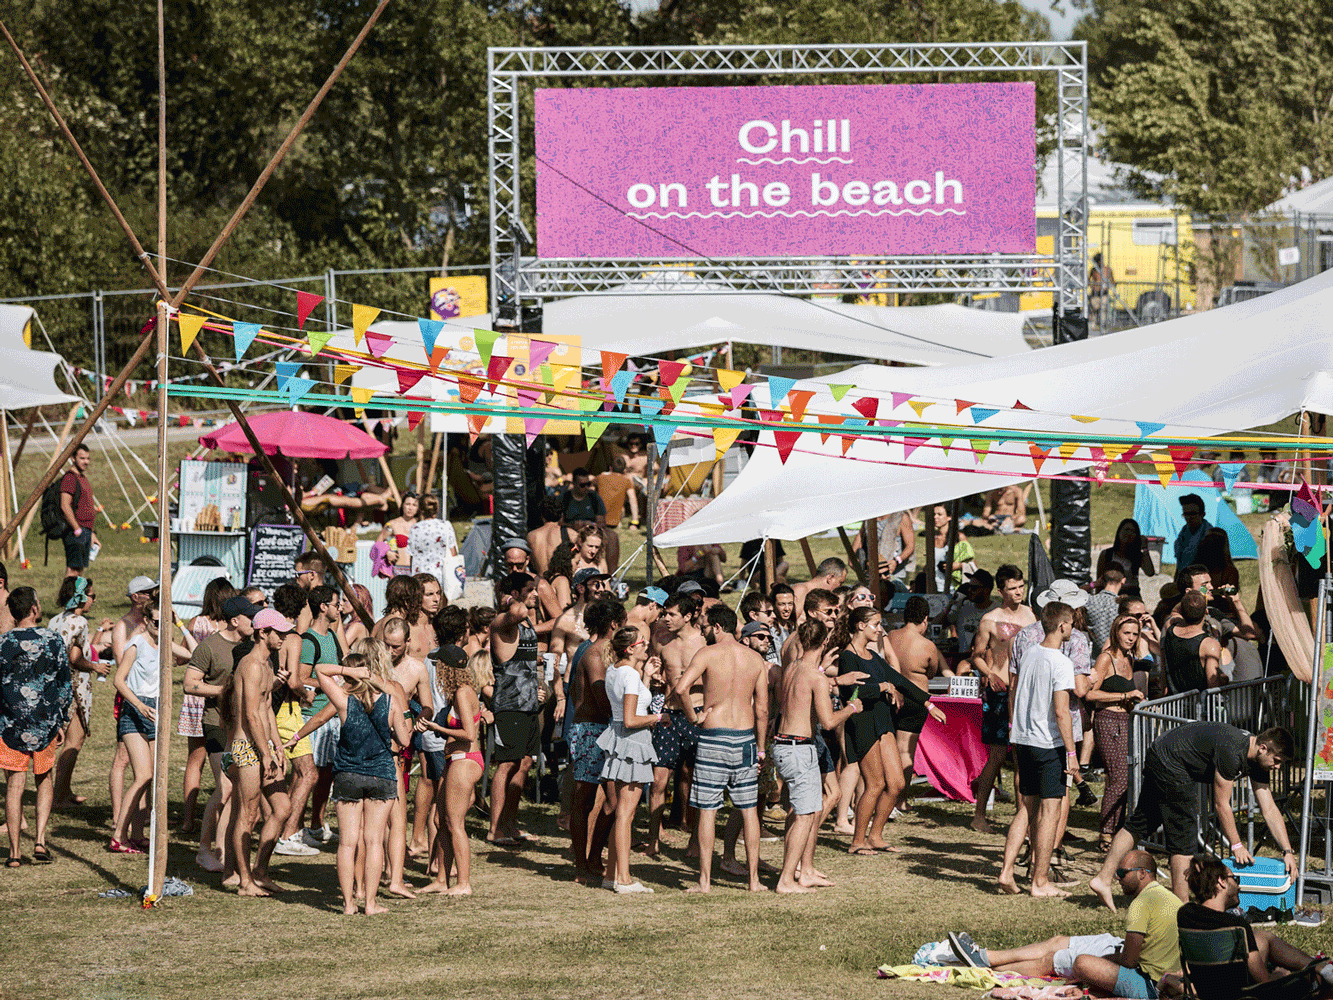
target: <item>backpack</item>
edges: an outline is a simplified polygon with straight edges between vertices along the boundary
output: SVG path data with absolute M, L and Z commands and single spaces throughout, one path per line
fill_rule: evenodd
M 52 482 L 43 492 L 40 511 L 41 531 L 46 540 L 44 565 L 49 564 L 49 541 L 53 539 L 62 539 L 71 531 L 62 509 L 60 500 L 65 473 L 58 479 Z M 76 510 L 80 501 L 81 487 L 76 476 L 72 504 Z

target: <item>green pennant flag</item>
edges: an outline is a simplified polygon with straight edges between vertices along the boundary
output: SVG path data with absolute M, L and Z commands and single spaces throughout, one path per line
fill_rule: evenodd
M 978 465 L 982 464 L 988 453 L 991 443 L 989 440 L 981 440 L 973 439 L 971 442 L 973 447 L 975 460 Z
M 481 365 L 488 368 L 494 345 L 500 334 L 492 330 L 474 329 L 473 333 L 477 349 L 481 359 Z
M 854 387 L 851 385 L 831 384 L 828 387 L 835 401 L 841 401 L 849 390 Z
M 940 449 L 945 456 L 947 456 L 949 452 L 949 448 L 952 446 L 954 439 L 941 437 L 939 440 Z
M 318 355 L 324 348 L 330 339 L 334 336 L 334 332 L 329 330 L 312 330 L 307 332 L 307 339 L 310 349 L 312 357 Z
M 679 404 L 688 385 L 691 380 L 689 377 L 679 377 L 667 389 L 672 399 L 673 403 Z

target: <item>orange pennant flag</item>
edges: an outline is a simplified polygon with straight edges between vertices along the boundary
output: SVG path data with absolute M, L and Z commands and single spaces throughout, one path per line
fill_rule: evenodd
M 469 428 L 470 443 L 474 443 L 486 422 L 487 418 L 485 414 L 468 414 L 466 417 Z
M 602 350 L 601 355 L 603 379 L 608 385 L 613 376 L 621 369 L 628 357 L 627 354 Z
M 789 398 L 794 419 L 798 422 L 802 422 L 803 420 L 806 408 L 811 398 L 815 395 L 815 391 L 811 390 L 794 390 L 789 393 Z
M 846 418 L 841 415 L 828 415 L 820 414 L 817 421 L 822 424 L 835 425 L 843 423 Z M 831 433 L 821 433 L 821 444 L 826 443 Z
M 1040 473 L 1042 466 L 1049 455 L 1051 449 L 1042 449 L 1034 444 L 1029 445 L 1030 454 L 1034 463 L 1034 472 Z

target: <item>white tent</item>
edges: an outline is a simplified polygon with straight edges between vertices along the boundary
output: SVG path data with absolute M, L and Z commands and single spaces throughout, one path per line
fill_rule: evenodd
M 735 481 L 707 507 L 657 540 L 663 546 L 746 540 L 760 535 L 791 540 L 888 512 L 985 491 L 1034 473 L 1034 461 L 1025 444 L 995 445 L 978 472 L 967 438 L 976 411 L 954 404 L 969 401 L 1000 410 L 980 425 L 1065 434 L 1140 435 L 1139 421 L 1166 425 L 1149 433 L 1144 451 L 1152 451 L 1151 436 L 1200 436 L 1261 426 L 1304 409 L 1333 413 L 1333 271 L 1299 284 L 1251 301 L 1146 327 L 1026 354 L 951 367 L 907 369 L 866 366 L 799 384 L 811 390 L 837 383 L 856 385 L 838 404 L 824 391 L 811 400 L 807 423 L 819 412 L 855 415 L 849 404 L 866 395 L 880 398 L 877 418 L 958 423 L 955 446 L 945 455 L 937 437 L 906 456 L 903 440 L 857 440 L 844 461 L 837 435 L 821 445 L 818 434 L 804 434 L 784 466 L 772 447 L 760 447 Z M 1053 450 L 1041 469 L 1044 474 L 1078 470 L 1092 464 L 1087 448 L 1065 461 Z M 904 396 L 895 408 L 893 393 L 911 394 L 919 401 L 937 401 L 918 418 Z M 1096 424 L 1077 421 L 1074 415 L 1101 418 Z M 773 443 L 772 432 L 763 432 L 759 443 Z M 1019 401 L 1031 410 L 1013 408 Z
M 44 405 L 80 402 L 77 398 L 60 391 L 55 384 L 54 370 L 62 360 L 59 354 L 30 350 L 23 340 L 23 331 L 32 318 L 34 312 L 30 307 L 0 304 L 0 410 L 15 410 Z

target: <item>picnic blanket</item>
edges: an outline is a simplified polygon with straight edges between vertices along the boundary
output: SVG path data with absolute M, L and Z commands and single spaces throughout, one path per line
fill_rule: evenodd
M 973 968 L 964 966 L 884 965 L 877 969 L 877 977 L 883 979 L 899 978 L 907 981 L 945 984 L 978 990 L 990 990 L 997 987 L 1031 987 L 1039 990 L 1053 985 L 1064 986 L 1065 980 L 1058 978 L 1025 977 L 1014 973 L 997 972 L 988 968 Z M 1082 996 L 1080 991 L 1072 996 Z

